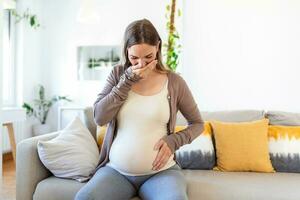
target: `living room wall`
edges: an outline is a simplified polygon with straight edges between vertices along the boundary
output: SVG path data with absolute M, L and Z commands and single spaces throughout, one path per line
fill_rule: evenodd
M 42 32 L 43 60 L 43 72 L 47 74 L 46 81 L 49 86 L 49 92 L 53 94 L 59 93 L 72 95 L 80 104 L 91 104 L 94 100 L 95 95 L 101 88 L 101 83 L 89 81 L 83 82 L 77 81 L 77 66 L 76 47 L 83 45 L 117 45 L 121 43 L 125 28 L 131 21 L 142 18 L 148 18 L 155 24 L 165 39 L 165 21 L 163 20 L 165 11 L 164 5 L 169 1 L 154 0 L 148 3 L 136 0 L 124 1 L 98 1 L 100 2 L 96 9 L 99 13 L 100 19 L 99 24 L 85 24 L 77 22 L 80 1 L 76 0 L 68 1 L 44 1 L 42 6 L 43 14 L 43 21 L 46 27 Z
M 102 88 L 104 83 L 103 81 L 77 81 L 77 46 L 86 45 L 117 45 L 121 44 L 124 31 L 126 26 L 131 22 L 137 19 L 148 18 L 156 27 L 165 41 L 167 33 L 166 33 L 165 6 L 170 2 L 166 0 L 142 1 L 138 0 L 120 1 L 116 0 L 106 1 L 99 1 L 95 9 L 99 12 L 100 20 L 98 24 L 86 24 L 78 21 L 78 15 L 81 4 L 81 0 L 67 0 L 61 1 L 57 0 L 49 1 L 39 1 L 35 0 L 27 1 L 20 0 L 19 4 L 21 10 L 29 6 L 35 14 L 36 13 L 41 23 L 42 27 L 36 30 L 27 30 L 23 27 L 19 28 L 24 32 L 18 37 L 23 38 L 23 47 L 24 53 L 23 57 L 24 79 L 29 75 L 33 78 L 29 80 L 23 80 L 24 84 L 24 101 L 32 101 L 37 90 L 37 83 L 43 84 L 49 97 L 56 95 L 67 95 L 75 101 L 71 104 L 78 106 L 82 106 L 91 105 Z M 57 126 L 57 106 L 50 111 L 47 123 L 52 125 L 54 130 Z M 25 50 L 30 46 L 30 51 Z M 26 135 L 29 136 L 28 130 Z
M 300 112 L 300 100 L 299 89 L 300 81 L 299 77 L 300 71 L 300 62 L 299 58 L 300 52 L 300 25 L 299 1 L 245 0 L 241 1 L 223 0 L 191 0 L 185 1 L 184 18 L 184 62 L 183 66 L 184 74 L 188 79 L 200 107 L 204 110 L 251 109 L 281 110 L 295 112 Z
M 183 10 L 183 16 L 178 25 L 182 35 L 183 48 L 181 69 L 182 75 L 188 83 L 201 110 L 209 111 L 235 109 L 260 109 L 273 110 L 300 111 L 299 103 L 300 97 L 297 93 L 299 82 L 298 74 L 300 73 L 298 56 L 300 52 L 300 29 L 298 25 L 300 21 L 300 13 L 296 12 L 300 5 L 294 1 L 247 1 L 213 0 L 209 1 L 199 0 L 190 0 L 188 1 L 179 1 Z M 166 39 L 165 23 L 164 19 L 166 0 L 142 1 L 135 0 L 123 1 L 114 0 L 110 1 L 99 1 L 98 11 L 101 18 L 99 24 L 94 25 L 78 23 L 77 17 L 80 4 L 80 0 L 50 1 L 42 1 L 32 0 L 26 5 L 31 5 L 38 15 L 44 27 L 35 32 L 29 30 L 25 31 L 23 38 L 27 49 L 30 45 L 30 51 L 24 51 L 24 100 L 31 100 L 34 95 L 33 90 L 38 82 L 44 84 L 49 96 L 56 95 L 70 95 L 77 105 L 91 105 L 105 82 L 97 81 L 77 81 L 76 47 L 82 45 L 103 45 L 120 44 L 124 30 L 127 24 L 136 19 L 147 18 L 151 20 L 157 28 L 163 39 Z M 48 122 L 55 128 L 58 114 L 54 111 L 50 114 Z
M 32 103 L 33 99 L 37 97 L 37 85 L 40 84 L 46 85 L 47 83 L 44 77 L 47 76 L 43 71 L 42 56 L 41 52 L 43 48 L 41 42 L 41 33 L 39 29 L 35 30 L 29 26 L 25 20 L 20 21 L 22 22 L 16 24 L 15 33 L 15 62 L 17 70 L 16 78 L 17 106 L 21 106 L 23 102 L 27 102 Z M 39 19 L 42 14 L 41 7 L 43 1 L 37 0 L 21 0 L 17 2 L 17 11 L 22 14 L 29 7 L 30 12 L 36 14 Z M 24 124 L 23 129 L 23 138 L 27 138 L 32 136 L 32 125 L 38 122 L 30 117 Z

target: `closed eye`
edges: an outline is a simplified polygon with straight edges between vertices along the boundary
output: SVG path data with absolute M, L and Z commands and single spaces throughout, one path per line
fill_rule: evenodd
M 153 57 L 152 53 L 147 55 L 146 54 L 145 58 L 149 59 Z M 138 59 L 138 57 L 134 56 L 130 56 L 132 60 L 133 59 Z

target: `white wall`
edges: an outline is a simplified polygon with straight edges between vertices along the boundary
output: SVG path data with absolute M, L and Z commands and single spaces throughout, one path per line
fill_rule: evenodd
M 165 25 L 165 21 L 160 19 L 163 19 L 165 9 L 161 0 L 151 1 L 148 6 L 138 0 L 120 1 L 115 0 L 109 1 L 99 1 L 98 9 L 101 19 L 100 23 L 95 25 L 87 25 L 76 22 L 80 1 L 76 0 L 63 1 L 55 0 L 53 1 L 44 1 L 42 6 L 43 12 L 43 22 L 46 28 L 42 30 L 43 64 L 42 72 L 45 75 L 44 78 L 50 87 L 51 93 L 71 94 L 79 101 L 83 104 L 91 104 L 94 100 L 90 95 L 95 96 L 95 92 L 100 90 L 99 82 L 78 82 L 76 73 L 77 68 L 76 47 L 82 45 L 101 45 L 120 44 L 125 28 L 131 21 L 145 17 L 151 20 L 159 30 L 164 30 Z M 164 38 L 166 33 L 161 33 Z M 81 98 L 85 96 L 89 96 L 89 98 Z
M 17 100 L 18 106 L 22 106 L 23 102 L 32 103 L 33 99 L 37 97 L 37 84 L 46 84 L 46 82 L 42 75 L 42 69 L 43 69 L 41 60 L 43 59 L 41 53 L 41 33 L 40 29 L 35 30 L 29 26 L 28 22 L 22 21 L 16 25 L 16 36 L 15 48 L 16 50 L 15 61 L 17 68 Z M 42 2 L 39 0 L 21 0 L 17 2 L 17 11 L 22 14 L 28 7 L 31 13 L 37 14 L 38 18 L 42 15 L 41 6 L 40 8 Z M 23 137 L 26 138 L 32 136 L 32 125 L 38 123 L 30 117 L 23 125 L 24 130 Z
M 300 52 L 300 1 L 254 0 L 233 1 L 229 0 L 191 0 L 185 3 L 184 18 L 184 75 L 189 81 L 201 109 L 206 110 L 243 109 L 259 109 L 293 111 L 300 111 L 299 77 L 300 71 L 300 62 L 299 58 Z
M 294 1 L 265 0 L 261 1 L 255 0 L 234 1 L 230 0 L 191 0 L 178 2 L 184 2 L 183 19 L 183 64 L 180 68 L 184 77 L 189 85 L 201 110 L 253 109 L 280 110 L 299 112 L 300 95 L 297 94 L 299 82 L 298 76 L 300 60 L 298 59 L 300 43 L 299 35 L 300 5 Z M 135 0 L 123 1 L 119 0 L 99 1 L 97 7 L 101 20 L 98 25 L 81 24 L 76 21 L 80 5 L 80 0 L 48 1 L 33 0 L 21 2 L 25 8 L 27 4 L 37 13 L 43 27 L 37 31 L 29 30 L 23 27 L 23 56 L 19 61 L 24 67 L 23 85 L 24 93 L 24 100 L 28 101 L 33 98 L 35 88 L 38 82 L 44 84 L 49 96 L 56 95 L 69 95 L 78 105 L 92 105 L 98 93 L 103 86 L 103 82 L 95 81 L 77 81 L 76 47 L 80 45 L 99 45 L 120 44 L 125 28 L 131 21 L 142 18 L 149 18 L 157 28 L 163 39 L 166 40 L 165 19 L 165 5 L 170 2 L 166 0 L 143 1 Z M 49 114 L 48 122 L 55 128 L 56 124 L 57 110 L 53 109 Z
M 39 55 L 41 56 L 41 71 L 43 79 L 46 83 L 46 87 L 51 95 L 57 94 L 64 95 L 68 95 L 75 100 L 76 104 L 83 105 L 92 105 L 103 86 L 103 82 L 97 81 L 77 81 L 77 66 L 76 47 L 82 45 L 117 45 L 121 44 L 124 31 L 126 26 L 132 21 L 143 18 L 148 18 L 156 27 L 160 33 L 161 37 L 166 40 L 165 19 L 164 21 L 165 5 L 170 1 L 164 0 L 143 1 L 137 0 L 119 1 L 121 0 L 100 1 L 96 8 L 101 18 L 99 24 L 93 25 L 84 24 L 77 22 L 77 18 L 80 5 L 80 0 L 66 0 L 62 1 L 56 0 L 51 1 L 43 1 L 42 6 L 42 23 L 46 26 L 41 32 L 41 51 Z M 48 122 L 55 128 L 57 112 L 53 111 L 49 113 L 49 118 Z
M 18 103 L 21 104 L 25 101 L 31 101 L 35 97 L 38 84 L 45 84 L 42 74 L 42 65 L 41 60 L 43 59 L 41 56 L 41 32 L 39 29 L 35 30 L 29 26 L 28 22 L 22 21 L 16 25 L 16 64 L 19 71 L 18 78 L 19 82 L 18 89 Z M 17 9 L 19 13 L 23 13 L 27 8 L 30 8 L 30 13 L 37 14 L 38 18 L 42 14 L 40 6 L 39 0 L 28 0 L 24 1 L 18 1 L 17 5 Z

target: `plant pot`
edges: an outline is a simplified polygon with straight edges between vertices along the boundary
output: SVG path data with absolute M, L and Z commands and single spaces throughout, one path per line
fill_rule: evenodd
M 36 124 L 34 125 L 33 126 L 33 132 L 34 136 L 36 136 L 44 134 L 49 133 L 51 132 L 51 128 L 50 125 L 46 124 Z

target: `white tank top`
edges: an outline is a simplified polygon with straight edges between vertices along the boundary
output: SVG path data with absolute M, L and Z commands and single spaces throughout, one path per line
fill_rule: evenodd
M 152 164 L 156 157 L 159 150 L 153 150 L 154 146 L 163 136 L 167 134 L 167 125 L 170 115 L 169 103 L 167 98 L 168 92 L 168 79 L 160 92 L 149 96 L 140 95 L 130 90 L 127 98 L 117 114 L 117 119 L 118 127 L 117 134 L 112 144 L 109 154 L 109 161 L 107 165 L 117 170 L 122 174 L 130 176 L 135 176 L 153 174 L 171 167 L 176 163 L 173 159 L 174 155 L 171 156 L 165 166 L 159 170 L 152 170 Z

